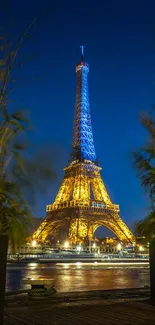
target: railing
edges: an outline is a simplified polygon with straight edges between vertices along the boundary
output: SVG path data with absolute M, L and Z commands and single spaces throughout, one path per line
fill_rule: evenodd
M 100 209 L 105 209 L 112 210 L 118 212 L 119 210 L 119 205 L 113 204 L 104 204 L 103 202 L 97 201 L 93 201 L 85 202 L 77 200 L 73 200 L 75 201 L 67 201 L 62 203 L 49 205 L 46 206 L 46 211 L 48 212 L 59 209 L 69 208 L 76 207 L 80 207 Z

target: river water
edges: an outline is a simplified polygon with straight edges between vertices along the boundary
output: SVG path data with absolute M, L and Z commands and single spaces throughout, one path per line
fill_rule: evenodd
M 7 269 L 6 287 L 6 291 L 12 291 L 29 288 L 29 286 L 22 284 L 22 279 L 27 278 L 34 278 L 34 279 L 43 277 L 46 278 L 54 278 L 56 286 L 57 291 L 61 292 L 74 291 L 97 290 L 106 289 L 129 288 L 136 288 L 150 285 L 149 284 L 149 268 L 146 266 L 141 267 L 133 266 L 110 266 L 106 267 L 101 265 L 86 265 L 78 264 L 70 265 L 66 263 L 60 264 L 54 264 L 50 263 L 48 264 L 28 263 L 26 264 L 8 264 Z

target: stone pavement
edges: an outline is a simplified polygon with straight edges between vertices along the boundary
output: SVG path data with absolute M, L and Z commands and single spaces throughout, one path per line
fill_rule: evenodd
M 9 307 L 5 309 L 4 325 L 73 325 L 133 325 L 155 325 L 155 307 L 151 306 L 147 304 L 142 301 L 136 301 L 108 300 L 104 300 L 100 300 L 82 301 L 65 303 L 53 304 L 54 303 L 43 304 L 39 302 L 33 305 L 22 306 L 16 307 Z

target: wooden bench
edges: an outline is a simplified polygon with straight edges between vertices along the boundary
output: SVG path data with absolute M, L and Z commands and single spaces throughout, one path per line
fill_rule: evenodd
M 42 300 L 49 299 L 56 291 L 54 284 L 55 284 L 55 280 L 54 279 L 50 279 L 40 278 L 39 279 L 27 278 L 28 279 L 23 279 L 22 282 L 24 284 L 31 285 L 31 288 L 28 293 L 29 300 Z

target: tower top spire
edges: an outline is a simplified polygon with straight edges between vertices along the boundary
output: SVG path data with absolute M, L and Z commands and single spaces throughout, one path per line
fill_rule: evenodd
M 85 46 L 83 45 L 80 46 L 81 50 L 81 60 L 84 61 L 84 50 Z

